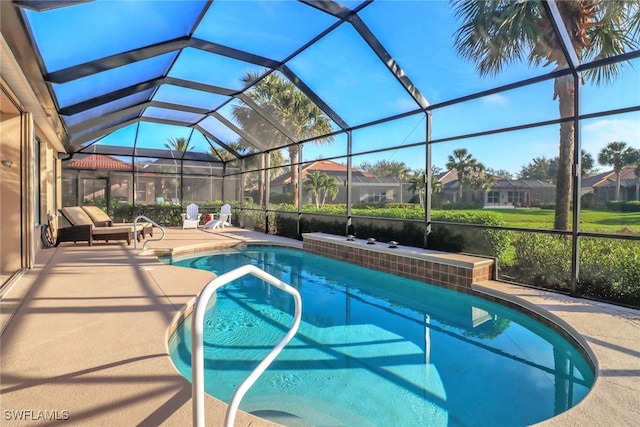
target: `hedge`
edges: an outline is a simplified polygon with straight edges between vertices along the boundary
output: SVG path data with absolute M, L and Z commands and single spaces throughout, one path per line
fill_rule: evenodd
M 580 257 L 579 276 L 576 290 L 579 295 L 636 307 L 640 307 L 640 242 L 599 238 L 581 238 L 579 242 Z M 505 274 L 517 282 L 564 292 L 570 292 L 571 250 L 572 239 L 567 236 L 559 236 L 534 233 L 521 233 L 514 239 L 515 255 L 514 265 L 505 270 Z
M 396 241 L 403 245 L 418 247 L 424 247 L 424 223 L 416 221 L 389 221 L 382 218 L 396 218 L 410 220 L 419 220 L 424 218 L 424 210 L 419 208 L 393 207 L 383 209 L 374 207 L 366 207 L 352 210 L 355 217 L 349 233 L 361 238 L 372 237 L 381 242 Z M 465 252 L 500 258 L 510 246 L 511 235 L 509 231 L 451 225 L 440 224 L 432 226 L 432 231 L 427 240 L 427 248 L 455 252 Z M 507 225 L 498 214 L 490 212 L 438 211 L 432 214 L 432 220 L 436 221 L 497 226 Z M 321 231 L 332 234 L 346 235 L 346 220 L 327 217 L 314 217 L 312 212 L 304 211 L 299 228 L 302 233 Z M 276 214 L 277 234 L 288 237 L 297 238 L 296 219 L 283 214 Z M 381 221 L 376 219 L 358 218 L 357 215 L 375 218 L 380 217 Z M 321 209 L 322 214 L 327 215 L 327 209 Z M 336 206 L 336 211 L 341 208 Z

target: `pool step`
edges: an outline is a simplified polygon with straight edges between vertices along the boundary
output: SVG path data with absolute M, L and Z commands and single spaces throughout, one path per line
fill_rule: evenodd
M 355 413 L 328 401 L 301 396 L 295 396 L 280 394 L 262 395 L 258 400 L 242 403 L 241 409 L 259 417 L 290 427 L 309 427 L 326 426 L 339 427 L 343 426 L 374 427 L 372 423 Z

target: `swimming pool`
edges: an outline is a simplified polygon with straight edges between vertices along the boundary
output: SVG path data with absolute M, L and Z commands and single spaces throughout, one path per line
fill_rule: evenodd
M 245 396 L 239 409 L 289 425 L 344 426 L 474 426 L 478 425 L 513 426 L 534 424 L 566 410 L 584 398 L 594 381 L 593 371 L 581 353 L 554 330 L 519 312 L 489 301 L 289 248 L 255 246 L 170 262 L 175 265 L 203 269 L 220 274 L 250 262 L 298 289 L 303 298 L 303 320 L 298 334 Z M 205 317 L 205 388 L 208 393 L 227 403 L 240 383 L 287 331 L 292 321 L 293 301 L 289 296 L 264 284 L 254 277 L 247 276 L 219 290 L 217 300 Z M 183 376 L 191 378 L 190 321 L 184 321 L 168 343 L 172 360 Z

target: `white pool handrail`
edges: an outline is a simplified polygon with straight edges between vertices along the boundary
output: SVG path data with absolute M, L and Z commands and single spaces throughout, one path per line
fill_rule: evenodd
M 134 220 L 134 249 L 137 249 L 137 244 L 138 240 L 137 235 L 138 234 L 137 225 L 139 219 L 144 219 L 150 223 L 161 230 L 162 234 L 161 238 L 154 238 L 146 239 L 141 250 L 145 250 L 148 242 L 153 241 L 160 241 L 164 239 L 166 235 L 165 228 L 161 226 L 149 218 L 143 215 L 138 215 Z
M 197 297 L 192 315 L 192 396 L 193 426 L 205 427 L 204 384 L 204 363 L 203 340 L 204 318 L 208 303 L 217 289 L 249 273 L 293 296 L 295 303 L 295 312 L 292 326 L 288 332 L 240 385 L 234 394 L 228 406 L 225 418 L 225 427 L 233 427 L 235 418 L 240 402 L 248 390 L 294 336 L 297 332 L 301 321 L 302 302 L 299 292 L 291 286 L 253 265 L 245 265 L 221 275 L 210 281 L 203 289 Z

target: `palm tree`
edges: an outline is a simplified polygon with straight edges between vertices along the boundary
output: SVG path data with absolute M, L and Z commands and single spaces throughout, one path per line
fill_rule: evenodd
M 468 187 L 474 190 L 481 190 L 483 193 L 490 189 L 495 183 L 494 177 L 487 172 L 484 165 L 480 162 L 476 162 L 471 169 L 465 178 L 466 182 L 465 183 Z
M 448 156 L 448 160 L 446 164 L 446 168 L 450 169 L 455 169 L 457 173 L 458 183 L 458 201 L 462 200 L 464 185 L 467 181 L 468 175 L 477 167 L 478 163 L 466 149 L 462 148 L 453 151 L 453 154 Z
M 522 166 L 518 176 L 521 179 L 536 179 L 555 184 L 557 179 L 559 158 L 557 156 L 548 160 L 545 156 L 534 158 L 529 164 Z M 594 173 L 594 161 L 592 156 L 583 149 L 581 151 L 581 173 L 583 177 L 592 176 Z
M 194 148 L 190 144 L 189 140 L 183 137 L 178 137 L 176 138 L 169 138 L 167 142 L 164 143 L 164 146 L 169 150 L 187 152 L 185 151 L 190 151 Z
M 274 146 L 273 141 L 278 139 L 279 135 L 273 135 L 269 128 L 265 124 L 263 119 L 252 109 L 247 106 L 241 105 L 237 105 L 233 107 L 232 113 L 235 119 L 246 133 L 259 140 L 263 149 L 268 149 Z M 265 188 L 264 184 L 265 174 L 265 159 L 261 152 L 255 147 L 243 139 L 239 141 L 235 142 L 240 152 L 246 152 L 256 154 L 250 157 L 250 162 L 252 167 L 257 167 L 259 171 L 257 174 L 259 206 L 264 206 L 264 192 Z
M 456 48 L 463 57 L 476 63 L 478 72 L 484 76 L 498 73 L 509 64 L 525 59 L 530 65 L 555 64 L 558 70 L 568 68 L 568 62 L 559 39 L 541 1 L 465 0 L 451 0 L 456 16 L 463 23 L 454 35 Z M 580 61 L 590 61 L 596 59 L 613 57 L 637 48 L 637 36 L 640 32 L 640 3 L 636 0 L 568 0 L 555 2 L 566 27 L 572 47 Z M 573 120 L 561 122 L 554 229 L 568 230 L 572 179 L 572 165 L 575 132 Z M 560 118 L 575 117 L 574 97 L 576 89 L 571 75 L 556 77 L 553 97 L 558 99 Z M 617 62 L 585 71 L 583 77 L 597 84 L 613 81 L 618 76 L 623 63 Z
M 424 208 L 425 206 L 426 189 L 425 176 L 425 169 L 419 169 L 414 171 L 409 178 L 410 185 L 408 189 L 410 191 L 414 194 L 418 193 L 419 201 L 421 207 Z M 442 183 L 438 180 L 437 175 L 436 168 L 432 167 L 431 184 L 431 193 L 435 194 L 440 192 L 442 188 Z
M 361 163 L 358 167 L 359 169 L 372 174 L 378 177 L 391 177 L 402 181 L 407 179 L 411 171 L 409 167 L 404 163 L 406 162 L 387 160 L 381 160 L 374 163 L 366 162 Z
M 424 177 L 426 171 L 422 170 L 415 170 L 409 180 L 410 185 L 408 189 L 414 194 L 418 193 L 419 200 L 420 206 L 424 208 L 424 205 L 426 193 L 426 185 Z
M 299 140 L 309 139 L 317 136 L 329 134 L 332 130 L 331 122 L 324 112 L 305 95 L 292 83 L 282 78 L 276 73 L 272 73 L 258 81 L 259 73 L 249 72 L 242 77 L 243 84 L 248 84 L 257 81 L 246 93 L 254 102 L 277 120 Z M 298 195 L 299 175 L 297 165 L 300 148 L 299 144 L 293 144 L 280 132 L 273 127 L 267 126 L 262 118 L 258 119 L 259 115 L 247 107 L 237 107 L 234 111 L 234 116 L 243 109 L 249 110 L 249 116 L 254 124 L 252 130 L 257 131 L 251 135 L 257 135 L 265 148 L 278 147 L 288 145 L 292 176 L 291 182 L 293 187 L 293 205 L 298 205 Z M 333 136 L 314 140 L 315 143 L 325 143 L 333 140 Z M 244 127 L 247 123 L 240 121 Z
M 328 174 L 324 184 L 323 193 L 322 204 L 321 206 L 322 208 L 325 204 L 327 196 L 331 197 L 331 200 L 335 200 L 338 194 L 339 190 L 338 180 L 334 177 L 329 177 Z
M 598 163 L 605 166 L 612 166 L 615 174 L 616 174 L 616 185 L 615 200 L 620 200 L 620 172 L 624 167 L 635 163 L 636 150 L 630 147 L 629 148 L 625 142 L 611 142 L 601 150 L 598 156 Z
M 313 171 L 307 175 L 304 181 L 304 187 L 306 192 L 310 192 L 313 196 L 317 208 L 322 208 L 326 201 L 326 197 L 331 196 L 334 201 L 339 191 L 338 181 L 335 177 L 331 177 L 326 173 L 318 171 Z
M 190 151 L 194 148 L 190 144 L 189 139 L 182 137 L 176 137 L 172 138 L 169 138 L 168 141 L 164 143 L 165 148 L 169 150 L 183 152 Z M 174 178 L 170 178 L 170 181 L 173 186 L 173 190 L 175 198 L 178 199 L 179 197 L 179 181 L 174 174 Z M 168 198 L 168 190 L 165 186 L 165 178 L 161 178 L 160 185 L 163 197 Z

